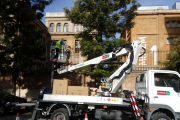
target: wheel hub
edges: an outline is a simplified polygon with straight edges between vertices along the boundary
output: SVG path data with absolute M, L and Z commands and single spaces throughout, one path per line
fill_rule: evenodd
M 55 116 L 56 120 L 66 120 L 65 115 L 62 113 L 60 113 Z

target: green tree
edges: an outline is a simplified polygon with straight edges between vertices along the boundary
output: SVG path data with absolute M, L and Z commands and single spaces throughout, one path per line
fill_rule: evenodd
M 125 40 L 118 39 L 114 38 L 117 33 L 120 33 L 126 29 L 130 29 L 134 24 L 131 19 L 134 19 L 136 15 L 135 11 L 139 5 L 136 1 L 137 0 L 78 0 L 74 2 L 74 7 L 70 10 L 66 8 L 64 8 L 67 17 L 75 24 L 81 24 L 83 27 L 83 31 L 75 36 L 77 38 L 82 40 L 80 42 L 82 51 L 81 51 L 83 56 L 86 56 L 88 60 L 102 55 L 105 53 L 112 52 L 113 48 L 117 48 L 121 45 L 126 43 Z M 91 66 L 83 68 L 77 71 L 82 73 L 85 75 L 108 76 L 114 72 L 114 68 L 117 68 L 113 65 L 94 65 L 96 66 Z
M 174 40 L 175 43 L 172 47 L 172 48 L 169 53 L 168 53 L 166 58 L 167 60 L 163 62 L 158 62 L 165 67 L 161 68 L 163 69 L 174 70 L 180 72 L 180 38 L 178 38 Z
M 13 93 L 15 94 L 16 88 L 16 83 L 20 76 L 22 77 L 28 73 L 32 72 L 33 71 L 32 66 L 38 61 L 40 61 L 45 60 L 41 58 L 41 57 L 45 50 L 45 46 L 40 42 L 38 41 L 41 37 L 42 39 L 42 33 L 45 31 L 39 30 L 37 29 L 34 23 L 41 19 L 43 15 L 44 9 L 46 6 L 53 2 L 53 0 L 1 0 L 0 3 L 0 32 L 1 36 L 0 41 L 0 58 L 1 56 L 0 65 L 0 74 L 3 75 L 7 75 L 7 74 L 12 76 L 13 89 Z

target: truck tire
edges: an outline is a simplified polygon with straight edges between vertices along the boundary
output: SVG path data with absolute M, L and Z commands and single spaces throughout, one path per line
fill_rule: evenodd
M 59 109 L 54 111 L 52 115 L 51 116 L 51 120 L 69 120 L 69 117 L 68 112 L 66 108 L 61 108 Z
M 166 115 L 166 113 L 158 112 L 156 113 L 155 113 L 151 116 L 151 120 L 162 120 L 160 119 L 165 120 L 171 120 L 169 116 Z

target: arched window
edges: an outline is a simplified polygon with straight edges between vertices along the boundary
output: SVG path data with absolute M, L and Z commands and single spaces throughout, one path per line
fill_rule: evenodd
M 61 32 L 61 25 L 62 24 L 58 23 L 56 29 L 57 29 L 56 32 Z
M 51 23 L 50 26 L 50 32 L 54 32 L 54 23 Z
M 69 27 L 67 22 L 66 24 L 65 22 L 64 27 L 64 32 L 68 32 L 68 27 Z
M 75 24 L 74 27 L 74 32 L 79 32 L 79 28 L 78 24 Z

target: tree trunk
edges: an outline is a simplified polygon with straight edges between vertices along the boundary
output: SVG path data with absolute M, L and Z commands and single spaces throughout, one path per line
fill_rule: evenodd
M 16 75 L 13 75 L 12 77 L 13 81 L 12 79 L 13 83 L 12 81 L 13 85 L 13 94 L 16 95 Z
M 15 51 L 14 54 L 13 68 L 12 74 L 12 78 L 13 90 L 13 94 L 16 95 L 16 87 L 17 75 L 18 75 L 17 72 L 18 74 L 17 69 L 17 64 L 18 52 Z

